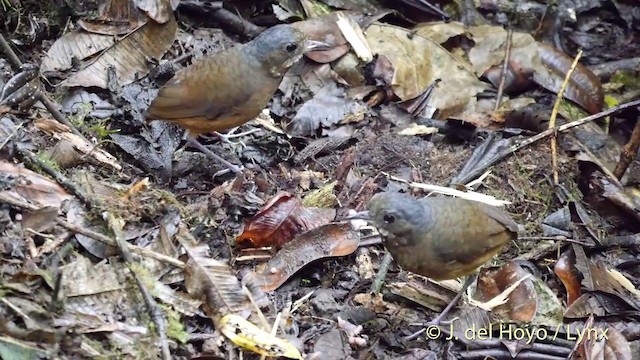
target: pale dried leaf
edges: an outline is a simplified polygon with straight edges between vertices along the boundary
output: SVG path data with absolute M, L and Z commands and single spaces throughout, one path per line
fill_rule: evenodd
M 223 316 L 229 314 L 238 314 L 244 316 L 248 316 L 253 310 L 251 302 L 238 279 L 236 277 L 231 267 L 226 263 L 214 259 L 209 256 L 208 250 L 208 246 L 204 245 L 192 247 L 183 241 L 182 244 L 187 252 L 189 259 L 187 262 L 185 272 L 185 285 L 188 292 L 195 298 L 205 301 L 210 309 L 216 311 L 218 316 Z
M 339 29 L 358 57 L 365 62 L 369 62 L 374 59 L 372 54 L 361 27 L 353 17 L 347 17 L 341 13 L 337 13 L 338 18 L 337 23 Z
M 122 166 L 117 162 L 117 158 L 93 144 L 88 143 L 85 139 L 75 134 L 68 132 L 63 133 L 54 134 L 54 138 L 58 138 L 71 143 L 75 149 L 85 156 L 88 156 L 100 164 L 109 166 L 118 171 L 122 170 Z
M 49 207 L 60 208 L 62 202 L 72 198 L 60 185 L 46 177 L 25 168 L 19 167 L 8 162 L 4 161 L 0 161 L 0 173 L 8 180 L 13 180 L 10 184 L 7 190 L 0 191 L 0 194 L 11 197 L 19 201 L 27 202 L 42 207 Z
M 636 295 L 636 296 L 640 296 L 640 291 L 621 273 L 614 269 L 607 269 L 607 271 L 612 278 L 614 279 L 621 285 L 632 293 Z
M 202 304 L 202 300 L 195 299 L 188 294 L 174 290 L 170 287 L 159 282 L 155 282 L 155 286 L 153 292 L 154 296 L 161 300 L 163 303 L 171 305 L 176 311 L 187 316 L 191 316 L 198 315 L 203 316 L 199 308 Z
M 47 52 L 46 56 L 43 60 L 41 66 L 41 71 L 45 72 L 50 71 L 63 71 L 72 68 L 72 61 L 74 58 L 78 60 L 84 60 L 112 46 L 116 42 L 113 36 L 95 34 L 83 31 L 69 32 L 57 40 L 56 40 Z
M 145 12 L 150 18 L 157 22 L 162 24 L 170 21 L 173 16 L 173 11 L 177 9 L 180 1 L 178 0 L 137 0 L 137 4 L 138 8 Z
M 159 59 L 172 45 L 176 35 L 177 23 L 173 17 L 172 20 L 164 24 L 159 24 L 153 21 L 149 22 L 124 38 L 107 50 L 100 54 L 96 60 L 82 70 L 70 77 L 63 85 L 70 86 L 78 86 L 107 88 L 108 73 L 111 66 L 115 71 L 115 75 L 120 85 L 126 85 L 139 78 L 146 76 L 151 66 L 149 58 Z
M 399 135 L 411 136 L 418 135 L 426 135 L 433 134 L 438 132 L 438 129 L 434 127 L 430 127 L 423 125 L 413 124 L 413 125 L 406 128 L 398 132 Z

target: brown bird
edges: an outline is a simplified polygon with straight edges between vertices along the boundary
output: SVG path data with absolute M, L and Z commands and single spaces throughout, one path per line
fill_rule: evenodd
M 197 148 L 237 173 L 241 169 L 213 153 L 196 140 L 195 136 L 205 133 L 225 130 L 239 126 L 258 116 L 268 103 L 288 69 L 301 59 L 306 51 L 327 49 L 328 45 L 320 42 L 308 40 L 303 33 L 289 25 L 277 25 L 266 30 L 251 41 L 219 52 L 210 57 L 198 61 L 176 73 L 174 77 L 161 88 L 145 114 L 146 121 L 163 120 L 176 124 L 188 130 L 187 140 Z
M 506 243 L 517 238 L 519 227 L 505 212 L 495 207 L 474 201 L 450 197 L 433 197 L 417 199 L 405 194 L 387 192 L 374 195 L 369 202 L 368 210 L 349 217 L 372 220 L 383 237 L 384 244 L 398 264 L 406 270 L 437 280 L 452 279 L 471 274 L 497 254 Z M 462 290 L 437 318 L 433 320 L 429 324 L 437 324 L 457 302 L 466 289 L 473 281 L 474 277 L 470 276 L 466 280 Z

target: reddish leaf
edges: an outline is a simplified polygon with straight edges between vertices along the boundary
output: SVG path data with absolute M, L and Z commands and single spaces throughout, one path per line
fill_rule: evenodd
M 336 223 L 322 226 L 302 234 L 283 246 L 281 250 L 267 263 L 264 271 L 256 276 L 256 282 L 263 291 L 273 291 L 283 284 L 300 269 L 313 261 L 329 257 L 345 256 L 351 254 L 359 247 L 359 233 L 347 223 L 335 224 Z
M 562 282 L 566 289 L 567 293 L 567 306 L 573 304 L 575 300 L 579 298 L 581 294 L 581 282 L 578 271 L 575 267 L 575 256 L 572 251 L 565 251 L 560 257 L 554 268 L 554 272 Z
M 236 243 L 241 246 L 263 247 L 270 246 L 280 247 L 298 235 L 312 229 L 329 223 L 335 218 L 336 212 L 334 209 L 317 208 L 307 208 L 303 207 L 300 201 L 288 193 L 280 192 L 268 203 L 251 219 L 246 223 L 244 232 L 236 239 Z

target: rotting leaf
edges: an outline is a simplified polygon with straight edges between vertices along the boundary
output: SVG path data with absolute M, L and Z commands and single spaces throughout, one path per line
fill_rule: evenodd
M 599 261 L 596 264 L 589 260 L 587 263 L 589 276 L 585 275 L 582 284 L 586 286 L 589 291 L 600 291 L 612 295 L 621 299 L 628 304 L 629 307 L 635 310 L 640 310 L 640 299 L 629 290 L 615 277 L 611 273 L 603 263 Z M 583 272 L 583 276 L 585 274 L 584 270 L 579 267 L 576 267 Z
M 247 317 L 252 314 L 254 310 L 249 299 L 240 282 L 235 275 L 231 267 L 226 263 L 214 259 L 209 256 L 208 245 L 193 247 L 184 241 L 180 241 L 188 254 L 189 259 L 186 264 L 185 273 L 185 286 L 187 290 L 194 298 L 203 300 L 205 304 L 205 311 L 215 324 L 222 317 L 229 314 L 235 314 L 243 317 Z M 180 232 L 188 231 L 181 227 Z
M 552 92 L 557 93 L 573 61 L 569 56 L 547 45 L 538 42 L 529 34 L 514 32 L 512 38 L 512 43 L 509 67 L 521 69 L 525 73 L 533 72 L 533 80 L 541 86 Z M 504 46 L 506 45 L 507 31 L 500 26 L 486 25 L 467 28 L 475 45 L 469 52 L 469 59 L 478 75 L 483 74 L 491 68 L 502 63 L 504 59 Z M 594 113 L 602 109 L 604 98 L 602 87 L 599 79 L 587 68 L 579 64 L 571 76 L 564 96 L 582 106 L 588 111 Z
M 137 1 L 136 5 L 150 17 L 154 20 L 159 23 L 164 23 L 171 20 L 173 17 L 173 11 L 175 11 L 180 3 L 180 0 L 145 0 L 143 1 Z
M 100 259 L 104 259 L 111 256 L 117 255 L 119 252 L 116 247 L 94 239 L 90 237 L 78 233 L 74 235 L 78 242 L 87 252 Z M 93 228 L 92 230 L 96 231 L 95 225 L 90 224 L 86 209 L 77 201 L 72 201 L 70 204 L 66 215 L 67 221 L 77 226 L 84 228 Z M 104 228 L 100 228 L 98 232 L 104 232 Z
M 476 294 L 476 300 L 481 301 L 487 301 L 498 295 L 504 290 L 523 277 L 530 274 L 516 263 L 512 261 L 497 270 L 486 268 L 482 269 L 478 278 L 478 284 Z M 494 311 L 508 313 L 509 319 L 516 321 L 531 321 L 536 314 L 538 306 L 538 298 L 531 279 L 526 279 L 512 292 L 505 304 L 495 308 Z
M 569 306 L 568 306 L 564 313 L 564 317 L 568 319 L 582 319 L 590 315 L 597 316 L 603 316 L 608 313 L 611 314 L 616 314 L 616 311 L 607 311 L 606 307 L 610 309 L 614 307 L 608 305 L 606 296 L 602 296 L 591 293 L 585 293 L 578 298 Z
M 48 230 L 55 225 L 55 221 L 58 216 L 59 209 L 57 207 L 47 206 L 34 211 L 24 212 L 22 218 L 22 225 L 23 229 L 31 229 L 37 232 L 44 232 Z
M 605 360 L 632 360 L 633 358 L 629 341 L 625 337 L 625 336 L 613 327 L 609 325 L 607 335 L 605 339 L 606 343 L 605 348 Z
M 307 208 L 303 207 L 299 199 L 288 193 L 284 192 L 280 192 L 273 197 L 257 214 L 246 223 L 244 232 L 236 238 L 236 243 L 242 246 L 249 245 L 255 247 L 275 246 L 280 247 L 298 235 L 307 231 L 329 223 L 335 218 L 336 212 L 334 209 L 315 208 Z
M 578 354 L 581 354 L 577 358 L 592 360 L 600 359 L 605 360 L 632 360 L 633 358 L 630 345 L 623 335 L 614 328 L 610 326 L 602 325 L 582 326 L 578 325 L 575 329 L 575 333 L 585 333 L 578 349 Z
M 4 176 L 6 181 L 10 181 L 10 190 L 4 190 L 0 192 L 4 195 L 9 196 L 17 200 L 26 202 L 43 207 L 51 207 L 60 208 L 62 202 L 72 198 L 62 187 L 50 179 L 25 168 L 22 168 L 5 161 L 0 161 L 0 175 Z
M 368 111 L 366 106 L 362 102 L 345 97 L 343 89 L 336 86 L 325 86 L 322 90 L 311 99 L 303 104 L 287 128 L 289 135 L 305 137 L 315 135 L 318 129 L 323 127 L 327 128 L 339 123 L 357 122 L 363 120 Z
M 280 251 L 267 263 L 264 271 L 260 274 L 256 274 L 256 280 L 263 291 L 271 291 L 276 289 L 287 281 L 292 275 L 311 262 L 328 257 L 346 256 L 352 253 L 359 247 L 359 233 L 353 229 L 348 223 L 332 223 L 314 229 L 300 235 L 284 245 Z
M 221 318 L 217 324 L 218 330 L 235 344 L 243 348 L 264 356 L 273 357 L 284 357 L 292 359 L 304 359 L 298 349 L 288 341 L 277 337 L 257 327 L 243 318 L 233 314 L 229 314 Z
M 100 6 L 96 15 L 82 19 L 77 22 L 78 26 L 88 32 L 113 36 L 123 35 L 135 30 L 138 27 L 143 25 L 148 19 L 141 11 L 137 11 L 137 3 L 143 3 L 143 1 L 135 1 L 135 2 L 119 0 L 108 1 L 108 5 Z M 160 0 L 153 0 L 153 2 L 158 2 L 167 3 L 166 1 Z
M 63 84 L 67 86 L 80 86 L 89 87 L 94 86 L 107 89 L 109 68 L 114 68 L 116 77 L 120 85 L 128 84 L 145 75 L 150 71 L 148 58 L 159 59 L 170 47 L 174 41 L 178 24 L 173 17 L 172 20 L 164 24 L 159 24 L 153 21 L 148 22 L 99 55 L 97 59 L 80 71 L 72 75 Z

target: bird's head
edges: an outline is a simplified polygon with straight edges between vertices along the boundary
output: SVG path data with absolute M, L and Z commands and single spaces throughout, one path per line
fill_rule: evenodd
M 329 48 L 327 44 L 317 41 L 307 39 L 306 35 L 297 29 L 289 25 L 283 24 L 274 26 L 264 31 L 253 40 L 247 44 L 263 66 L 267 68 L 272 76 L 277 77 L 281 76 L 292 66 L 299 61 L 306 52 L 317 50 L 325 50 Z

